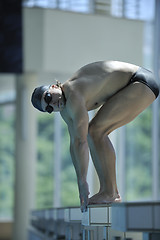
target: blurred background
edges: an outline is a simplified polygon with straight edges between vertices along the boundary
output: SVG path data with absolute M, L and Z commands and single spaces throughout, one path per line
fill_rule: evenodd
M 79 206 L 79 199 L 75 171 L 73 167 L 69 151 L 69 138 L 66 125 L 58 113 L 49 115 L 38 112 L 31 106 L 30 99 L 33 90 L 36 86 L 55 83 L 57 78 L 61 83 L 65 81 L 78 69 L 88 63 L 101 60 L 116 60 L 128 62 L 148 68 L 154 72 L 157 82 L 160 83 L 160 1 L 156 0 L 23 0 L 1 0 L 0 5 L 0 240 L 26 240 L 29 214 L 32 209 L 39 209 L 68 206 Z M 123 201 L 149 201 L 160 200 L 160 151 L 159 147 L 160 135 L 159 123 L 160 119 L 159 98 L 132 123 L 115 131 L 110 136 L 117 154 L 117 182 Z M 97 192 L 99 187 L 97 176 L 91 161 L 90 162 L 88 176 L 91 195 Z M 92 110 L 89 114 L 90 118 L 94 115 Z

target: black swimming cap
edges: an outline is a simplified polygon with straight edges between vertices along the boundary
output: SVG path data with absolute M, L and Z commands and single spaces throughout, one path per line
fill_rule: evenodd
M 42 86 L 35 88 L 35 89 L 32 95 L 31 100 L 32 103 L 34 107 L 40 111 L 44 112 L 42 108 L 41 103 L 42 96 L 45 91 L 49 90 L 49 89 L 51 85 L 47 86 Z

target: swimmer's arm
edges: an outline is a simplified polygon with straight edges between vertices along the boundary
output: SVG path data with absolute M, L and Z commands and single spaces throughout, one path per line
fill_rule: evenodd
M 76 172 L 77 176 L 78 184 L 82 184 L 87 181 L 86 180 L 87 173 L 88 167 L 88 162 L 89 158 L 88 147 L 87 137 L 81 134 L 81 137 L 78 133 L 79 130 L 80 132 L 81 127 L 78 126 L 78 130 L 77 131 L 77 127 L 73 126 L 76 124 L 74 123 L 73 123 L 67 128 L 69 129 L 70 139 L 70 151 L 72 159 Z
M 76 107 L 75 102 L 74 100 L 74 106 L 71 111 L 72 111 L 72 118 L 68 126 L 70 137 L 70 151 L 73 158 L 72 160 L 76 170 L 78 183 L 81 184 L 86 181 L 87 172 L 88 168 L 89 154 L 87 137 L 88 133 L 88 121 L 89 123 L 88 113 L 83 105 L 78 104 Z
M 73 163 L 74 166 L 76 171 L 79 190 L 81 202 L 81 208 L 83 212 L 86 208 L 88 203 L 88 185 L 86 180 L 87 176 L 89 157 L 88 143 L 87 139 L 88 131 L 88 124 L 89 120 L 88 113 L 83 103 L 82 99 L 77 97 L 76 95 L 75 99 L 72 95 L 72 101 L 67 100 L 67 106 L 69 118 L 66 120 L 64 119 L 67 123 L 70 136 L 70 151 Z

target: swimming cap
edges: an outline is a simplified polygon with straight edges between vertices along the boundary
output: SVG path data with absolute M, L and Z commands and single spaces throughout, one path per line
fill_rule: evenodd
M 42 108 L 41 103 L 42 96 L 45 91 L 49 90 L 49 89 L 51 85 L 47 86 L 42 86 L 35 88 L 34 92 L 32 94 L 31 101 L 34 107 L 40 111 L 45 112 Z

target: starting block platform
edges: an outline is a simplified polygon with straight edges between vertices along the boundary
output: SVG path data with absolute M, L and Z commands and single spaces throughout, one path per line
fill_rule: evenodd
M 130 231 L 153 232 L 160 231 L 160 202 L 135 202 L 133 203 L 122 203 L 112 204 L 112 228 L 122 231 Z
M 36 210 L 31 211 L 31 217 L 30 226 L 28 230 L 28 240 L 39 240 L 43 239 L 50 240 L 58 239 L 75 240 L 140 240 L 160 240 L 160 202 L 126 202 L 118 203 L 102 205 L 89 205 L 86 212 L 82 213 L 79 206 L 75 207 L 54 208 L 50 209 Z
M 82 214 L 82 225 L 87 226 L 107 226 L 111 227 L 111 203 L 109 206 L 109 204 L 107 205 L 89 205 L 87 211 Z

